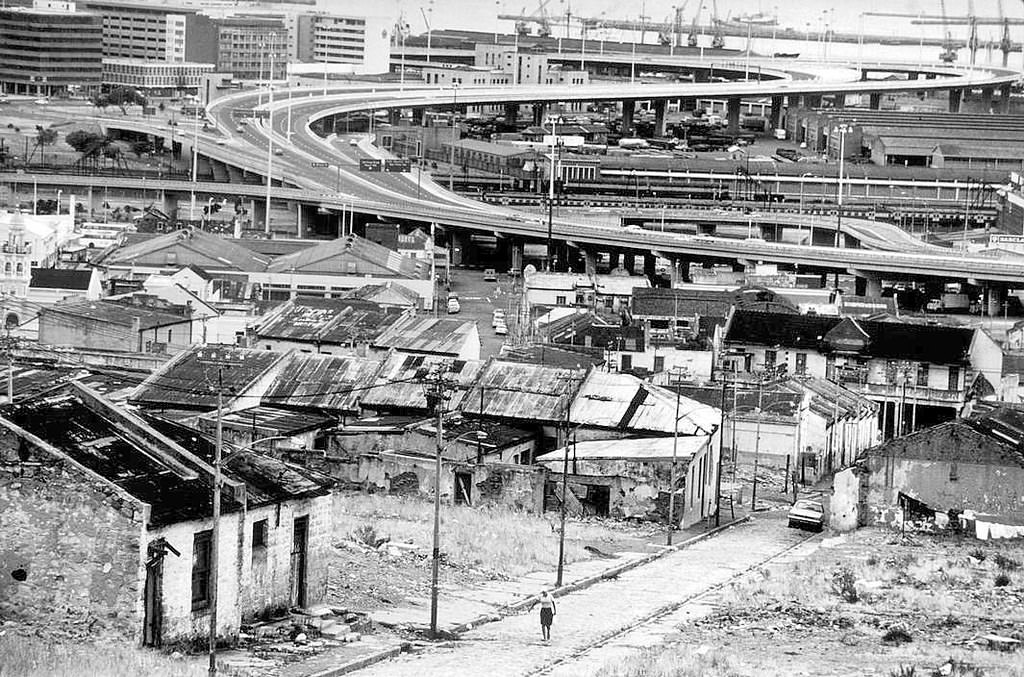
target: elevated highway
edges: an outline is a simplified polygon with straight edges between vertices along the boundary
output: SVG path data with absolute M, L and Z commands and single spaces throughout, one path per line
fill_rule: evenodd
M 383 153 L 365 141 L 356 146 L 316 135 L 311 129 L 322 120 L 352 112 L 458 106 L 465 104 L 495 105 L 525 103 L 537 105 L 566 102 L 668 100 L 691 97 L 709 98 L 786 97 L 840 92 L 849 94 L 1007 87 L 1018 77 L 1013 72 L 913 66 L 913 72 L 931 71 L 936 77 L 901 80 L 861 80 L 862 66 L 843 70 L 828 63 L 816 77 L 796 80 L 785 73 L 773 80 L 696 83 L 631 84 L 623 83 L 568 87 L 548 86 L 438 88 L 392 86 L 360 91 L 310 92 L 308 87 L 292 90 L 291 97 L 277 90 L 274 101 L 259 104 L 257 92 L 245 92 L 222 97 L 209 106 L 220 130 L 230 136 L 225 145 L 208 144 L 202 153 L 257 175 L 269 173 L 296 188 L 274 187 L 269 191 L 275 199 L 295 201 L 329 210 L 351 209 L 392 218 L 406 219 L 492 234 L 518 242 L 544 242 L 550 235 L 547 220 L 500 206 L 484 204 L 450 193 L 417 169 L 410 174 L 368 173 L 358 171 L 359 159 L 378 157 Z M 736 240 L 637 230 L 561 218 L 549 224 L 552 239 L 586 251 L 630 251 L 678 258 L 776 262 L 813 270 L 848 271 L 865 277 L 951 279 L 1010 284 L 1024 282 L 1024 267 L 1015 263 L 921 247 L 921 251 L 907 251 L 913 244 L 876 228 L 870 233 L 861 230 L 858 236 L 891 250 L 811 246 L 749 240 Z M 259 108 L 270 112 L 272 124 L 250 124 L 242 134 L 236 134 L 232 110 Z M 167 190 L 223 192 L 223 185 L 195 186 L 188 182 L 167 182 Z M 233 184 L 230 192 L 258 197 L 266 187 Z M 900 71 L 912 68 L 904 64 L 872 64 L 871 69 Z M 119 186 L 141 183 L 136 179 L 121 179 Z M 793 67 L 803 73 L 815 70 L 813 65 Z M 846 225 L 852 235 L 862 226 Z M 65 184 L 73 184 L 72 177 L 60 177 Z

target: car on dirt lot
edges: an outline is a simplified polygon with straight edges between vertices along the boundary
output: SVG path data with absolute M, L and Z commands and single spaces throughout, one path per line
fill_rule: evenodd
M 821 531 L 824 524 L 824 511 L 822 503 L 807 499 L 799 499 L 790 509 L 788 515 L 788 526 L 792 528 L 808 529 L 815 531 Z
M 495 325 L 494 329 L 496 335 L 504 336 L 508 334 L 508 327 L 503 321 Z
M 506 314 L 505 309 L 494 309 L 492 315 L 492 327 L 496 327 L 500 324 L 506 324 Z

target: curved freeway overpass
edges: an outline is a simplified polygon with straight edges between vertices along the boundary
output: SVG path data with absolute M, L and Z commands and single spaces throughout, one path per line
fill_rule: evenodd
M 229 139 L 224 146 L 208 143 L 202 153 L 257 174 L 274 176 L 299 188 L 272 188 L 273 197 L 339 210 L 348 207 L 361 211 L 543 242 L 548 236 L 548 220 L 503 207 L 484 204 L 450 193 L 417 169 L 411 174 L 359 173 L 358 160 L 384 154 L 364 140 L 357 147 L 312 133 L 311 125 L 329 116 L 360 111 L 476 104 L 486 105 L 580 101 L 674 99 L 691 97 L 710 98 L 771 97 L 831 93 L 874 93 L 1006 87 L 1018 77 L 1014 72 L 990 69 L 985 71 L 898 64 L 858 64 L 856 69 L 799 63 L 792 66 L 802 80 L 781 71 L 771 72 L 777 79 L 749 82 L 629 84 L 575 86 L 467 87 L 456 90 L 421 86 L 391 86 L 323 94 L 308 87 L 275 93 L 275 102 L 259 105 L 256 91 L 225 96 L 212 103 L 209 110 Z M 846 224 L 844 229 L 864 239 L 867 246 L 887 247 L 893 250 L 838 248 L 719 238 L 701 238 L 666 232 L 642 231 L 560 218 L 551 225 L 552 237 L 582 248 L 631 250 L 672 256 L 786 263 L 817 269 L 844 270 L 871 276 L 941 278 L 1008 283 L 1024 282 L 1024 265 L 923 247 L 913 252 L 905 237 L 872 222 Z M 248 131 L 236 136 L 232 110 L 258 107 L 272 112 L 272 124 L 248 125 Z M 934 79 L 898 80 L 860 80 L 861 68 L 935 73 Z M 223 183 L 204 187 L 168 182 L 168 189 L 223 191 Z M 250 195 L 262 189 L 258 186 L 232 184 L 232 191 Z M 117 180 L 128 188 L 133 180 Z

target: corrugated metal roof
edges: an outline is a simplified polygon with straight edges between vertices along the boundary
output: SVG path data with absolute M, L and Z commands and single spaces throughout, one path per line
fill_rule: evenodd
M 447 380 L 454 388 L 446 407 L 450 411 L 460 407 L 469 389 L 473 385 L 485 363 L 478 360 L 451 360 L 437 356 L 424 356 L 395 353 L 387 358 L 378 374 L 377 386 L 365 392 L 360 403 L 363 407 L 382 410 L 408 410 L 427 411 L 425 392 L 425 376 L 433 366 L 444 363 L 448 364 L 449 369 L 446 373 Z
M 661 462 L 670 461 L 673 455 L 674 437 L 656 437 L 654 438 L 632 438 L 580 441 L 542 455 L 536 458 L 537 463 L 561 462 L 567 453 L 570 460 L 609 460 L 656 461 Z M 710 440 L 710 436 L 680 437 L 676 446 L 676 459 L 684 461 L 691 458 L 703 448 Z
M 676 414 L 676 394 L 644 382 L 633 376 L 626 374 L 610 373 L 594 370 L 589 373 L 573 402 L 570 414 L 570 423 L 617 429 L 673 434 Z M 685 397 L 680 397 L 679 408 L 679 435 L 707 434 L 717 428 L 720 421 L 720 414 L 717 409 Z
M 217 407 L 218 370 L 224 393 L 229 397 L 245 395 L 256 382 L 284 357 L 282 353 L 263 351 L 219 345 L 215 346 L 197 346 L 179 354 L 141 384 L 130 400 L 152 407 L 208 410 Z M 225 364 L 219 371 L 215 362 Z
M 424 261 L 402 256 L 397 252 L 364 238 L 352 235 L 301 250 L 275 259 L 267 268 L 267 272 L 292 272 L 349 275 L 369 275 L 401 277 L 411 279 L 428 279 L 430 273 L 429 264 Z
M 262 338 L 325 344 L 344 345 L 354 342 L 361 343 L 371 341 L 386 327 L 401 316 L 395 312 L 390 312 L 369 301 L 357 299 L 326 299 L 301 297 L 287 301 L 268 314 L 257 331 L 257 335 Z
M 373 342 L 374 348 L 399 350 L 405 352 L 457 356 L 463 349 L 467 342 L 474 338 L 476 327 L 475 322 L 435 318 L 427 316 L 406 316 L 385 329 Z M 480 341 L 477 333 L 476 340 Z
M 462 409 L 464 413 L 492 417 L 543 422 L 560 422 L 564 420 L 566 407 L 581 386 L 586 370 L 549 367 L 519 363 L 495 361 L 487 365 L 477 382 L 466 397 Z M 484 406 L 481 412 L 481 400 Z
M 176 269 L 186 265 L 195 264 L 208 271 L 231 270 L 249 272 L 262 272 L 270 261 L 269 257 L 260 256 L 231 239 L 212 235 L 198 230 L 182 229 L 134 243 L 105 253 L 97 262 L 106 265 L 172 266 Z
M 295 435 L 329 425 L 333 425 L 334 419 L 320 414 L 288 410 L 271 407 L 258 406 L 238 411 L 228 412 L 223 415 L 223 425 L 238 428 L 251 428 L 258 432 L 257 438 L 278 435 Z M 203 414 L 200 418 L 211 423 L 216 422 L 216 413 Z
M 276 378 L 262 399 L 262 404 L 283 407 L 311 409 L 341 413 L 358 413 L 360 400 L 375 381 L 381 366 L 378 362 L 355 357 L 318 354 L 292 353 L 283 362 Z

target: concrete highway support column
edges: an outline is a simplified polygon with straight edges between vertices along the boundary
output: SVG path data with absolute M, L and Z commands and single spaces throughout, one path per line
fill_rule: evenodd
M 623 252 L 623 261 L 622 265 L 625 270 L 631 274 L 634 272 L 635 264 L 635 255 L 631 252 Z
M 865 81 L 869 79 L 869 75 L 870 71 L 867 69 L 861 69 L 860 74 L 860 81 Z
M 727 127 L 726 131 L 730 134 L 739 134 L 740 122 L 741 98 L 737 97 L 730 97 L 727 101 Z
M 993 105 L 994 89 L 990 87 L 986 87 L 981 90 L 981 94 L 982 112 L 987 114 L 993 112 Z
M 664 137 L 666 132 L 666 114 L 668 101 L 665 99 L 658 99 L 653 102 L 655 115 L 654 132 L 654 137 Z
M 301 202 L 295 202 L 297 231 L 297 237 L 301 239 L 307 236 L 313 225 L 316 211 L 316 207 L 304 207 Z
M 251 216 L 251 228 L 261 230 L 263 230 L 267 221 L 267 217 L 265 200 L 261 199 L 251 199 L 249 202 L 249 212 Z
M 821 96 L 816 94 L 815 94 L 805 96 L 805 107 L 810 108 L 821 108 Z
M 523 242 L 518 239 L 513 239 L 510 245 L 510 270 L 521 271 L 523 267 Z
M 546 104 L 540 103 L 534 103 L 532 106 L 532 121 L 534 125 L 543 125 L 546 111 Z
M 620 251 L 614 250 L 609 253 L 609 266 L 611 270 L 618 268 L 620 264 Z
M 581 250 L 581 253 L 584 260 L 584 267 L 586 275 L 595 275 L 597 272 L 597 256 L 595 252 L 591 250 Z
M 997 317 L 1004 313 L 1004 304 L 1006 299 L 1007 291 L 1006 287 L 1001 285 L 991 284 L 985 288 L 986 306 L 986 314 L 990 317 Z
M 963 96 L 963 89 L 953 88 L 949 90 L 948 98 L 949 97 L 948 111 L 951 113 L 959 113 L 961 103 Z
M 426 107 L 414 107 L 412 110 L 412 124 L 420 126 L 426 126 Z
M 400 124 L 402 117 L 402 110 L 399 108 L 393 108 L 389 110 L 389 122 L 394 126 Z
M 783 116 L 784 96 L 774 96 L 771 98 L 770 123 L 771 131 L 781 128 L 784 124 Z
M 1007 114 L 1010 110 L 1010 102 L 1011 86 L 1008 84 L 1004 84 L 999 88 L 1000 96 L 999 103 L 997 111 L 1002 114 Z
M 518 116 L 519 104 L 506 104 L 504 108 L 505 108 L 504 116 L 507 123 L 514 124 L 516 121 Z
M 874 110 L 879 110 L 881 101 L 881 93 L 869 93 L 869 109 Z
M 859 279 L 864 279 L 864 293 L 863 295 L 869 298 L 880 298 L 882 294 L 882 280 L 880 277 L 872 275 L 866 275 Z
M 691 282 L 690 270 L 691 260 L 684 257 L 670 257 L 671 264 L 670 269 L 670 283 L 673 288 L 678 284 Z
M 652 254 L 648 253 L 644 255 L 644 275 L 653 282 L 656 276 L 656 257 Z
M 162 200 L 161 209 L 170 219 L 178 219 L 178 207 L 180 195 L 178 193 L 168 190 L 163 190 L 161 196 Z M 90 186 L 88 198 L 91 209 L 94 197 Z
M 621 136 L 632 136 L 634 133 L 634 118 L 635 100 L 631 99 L 623 99 L 621 103 L 622 111 Z

